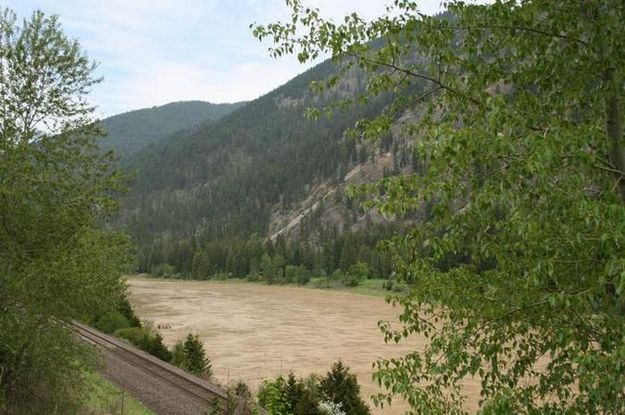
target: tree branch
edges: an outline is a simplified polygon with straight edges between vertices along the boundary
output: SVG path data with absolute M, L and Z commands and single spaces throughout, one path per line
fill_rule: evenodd
M 390 68 L 402 73 L 412 76 L 416 78 L 425 80 L 435 84 L 440 88 L 468 99 L 473 103 L 479 106 L 483 106 L 483 103 L 475 99 L 448 85 L 443 83 L 437 79 L 427 75 L 419 73 L 404 67 L 400 67 L 394 64 L 362 56 L 346 50 L 347 55 L 371 64 L 384 67 Z

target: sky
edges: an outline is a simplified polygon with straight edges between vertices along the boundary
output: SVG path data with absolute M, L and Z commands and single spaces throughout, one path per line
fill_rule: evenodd
M 265 23 L 286 19 L 289 15 L 284 0 L 9 0 L 4 5 L 16 12 L 19 18 L 27 17 L 38 8 L 45 13 L 58 15 L 64 30 L 70 37 L 78 40 L 90 58 L 99 63 L 95 74 L 104 78 L 103 82 L 94 87 L 89 98 L 91 103 L 97 106 L 97 116 L 104 117 L 135 109 L 149 107 L 182 100 L 202 100 L 216 103 L 252 100 L 283 84 L 312 65 L 300 65 L 294 57 L 275 59 L 268 56 L 269 42 L 260 42 L 253 37 L 249 28 L 250 22 Z M 337 20 L 354 11 L 366 18 L 372 18 L 382 13 L 388 0 L 304 0 L 305 5 L 319 8 L 323 16 Z M 420 0 L 420 11 L 430 14 L 440 11 L 442 0 Z

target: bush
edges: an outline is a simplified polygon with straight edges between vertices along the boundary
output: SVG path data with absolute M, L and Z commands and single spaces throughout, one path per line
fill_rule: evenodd
M 155 266 L 154 266 L 152 270 L 152 274 L 158 277 L 172 277 L 176 276 L 175 269 L 173 265 L 167 264 L 159 264 Z
M 239 381 L 232 385 L 228 386 L 226 389 L 227 396 L 225 404 L 221 399 L 214 399 L 205 415 L 256 415 L 260 413 L 260 408 L 252 400 L 252 394 L 248 386 L 243 381 Z
M 114 332 L 115 336 L 126 340 L 132 344 L 142 349 L 141 345 L 145 343 L 145 339 L 148 335 L 145 329 L 141 328 L 131 327 L 119 329 Z
M 367 264 L 359 261 L 351 266 L 350 267 L 346 275 L 342 276 L 341 282 L 345 285 L 351 287 L 357 286 L 362 281 L 368 278 L 370 272 Z
M 306 272 L 304 273 L 299 274 L 296 281 L 298 285 L 307 285 L 310 281 L 311 279 L 310 274 L 306 269 Z
M 285 268 L 285 282 L 290 283 L 296 283 L 299 285 L 306 285 L 310 280 L 310 274 L 309 270 L 302 266 L 287 265 Z
M 126 319 L 131 327 L 140 327 L 141 323 L 139 319 L 134 312 L 127 297 L 124 295 L 121 299 L 118 305 L 117 309 Z
M 259 389 L 258 396 L 259 403 L 273 415 L 291 414 L 296 415 L 369 415 L 369 409 L 360 396 L 360 388 L 354 374 L 350 373 L 348 368 L 339 361 L 333 365 L 330 371 L 323 379 L 313 374 L 307 378 L 297 378 L 291 373 L 287 379 L 281 376 L 273 380 L 265 380 Z
M 120 329 L 126 328 L 130 327 L 130 323 L 127 318 L 118 311 L 112 311 L 105 314 L 99 318 L 93 323 L 95 328 L 105 333 L 111 334 Z
M 172 359 L 172 354 L 169 350 L 163 343 L 162 336 L 157 332 L 147 343 L 145 351 L 158 358 L 169 363 Z
M 172 354 L 163 343 L 161 335 L 157 333 L 155 334 L 144 328 L 132 327 L 119 329 L 115 332 L 115 336 L 125 339 L 140 349 L 164 361 L 169 362 L 172 360 Z
M 285 278 L 285 282 L 288 283 L 292 283 L 296 281 L 298 273 L 298 268 L 300 267 L 293 265 L 287 265 L 285 268 L 285 273 L 284 271 Z
M 172 352 L 172 361 L 171 361 L 174 365 L 182 368 L 185 358 L 184 346 L 182 341 L 178 341 L 174 346 Z
M 341 282 L 344 286 L 349 287 L 355 287 L 359 285 L 361 281 L 362 280 L 358 277 L 354 275 L 350 274 L 344 274 L 342 277 Z
M 318 407 L 321 414 L 326 415 L 347 415 L 342 409 L 342 408 L 341 404 L 339 404 L 329 401 L 321 401 Z
M 286 382 L 282 376 L 281 376 L 273 380 L 264 380 L 260 387 L 258 394 L 258 400 L 261 406 L 265 408 L 268 411 L 269 415 L 279 415 L 288 414 L 290 411 L 290 406 L 286 392 Z

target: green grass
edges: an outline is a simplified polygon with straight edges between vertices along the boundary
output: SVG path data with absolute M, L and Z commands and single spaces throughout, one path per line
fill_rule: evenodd
M 386 290 L 382 285 L 387 281 L 381 278 L 367 279 L 360 282 L 358 286 L 354 287 L 349 287 L 345 286 L 339 282 L 330 280 L 326 277 L 314 277 L 305 285 L 298 285 L 293 283 L 281 284 L 275 284 L 275 286 L 290 286 L 314 289 L 322 289 L 354 293 L 357 294 L 384 297 L 390 294 L 398 294 L 398 292 L 405 292 L 406 288 L 404 284 L 396 284 L 394 291 Z M 195 281 L 212 281 L 221 283 L 240 284 L 254 284 L 271 286 L 262 281 L 253 281 L 243 278 L 220 279 L 214 278 L 202 280 L 196 279 L 165 277 L 158 277 L 147 274 L 138 275 L 139 278 L 152 278 L 165 281 L 178 281 L 182 280 Z
M 145 407 L 137 400 L 130 395 L 99 375 L 92 373 L 86 373 L 85 378 L 89 385 L 89 391 L 86 402 L 81 413 L 87 415 L 110 415 L 114 414 L 133 415 L 156 415 Z
M 333 282 L 328 280 L 327 277 L 314 277 L 305 287 L 316 289 L 327 289 L 365 295 L 379 296 L 383 297 L 392 293 L 384 288 L 383 285 L 386 281 L 385 279 L 367 279 L 360 282 L 358 286 L 350 287 L 345 286 L 338 282 Z

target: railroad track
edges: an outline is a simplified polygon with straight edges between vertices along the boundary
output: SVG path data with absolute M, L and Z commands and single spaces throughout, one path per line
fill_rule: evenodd
M 137 349 L 114 337 L 100 332 L 88 326 L 75 322 L 73 326 L 77 334 L 83 339 L 115 355 L 130 364 L 139 368 L 151 377 L 156 378 L 180 391 L 184 395 L 194 400 L 203 407 L 210 408 L 216 406 L 223 411 L 229 398 L 226 391 L 222 388 L 207 381 L 198 378 L 184 371 L 149 354 Z

